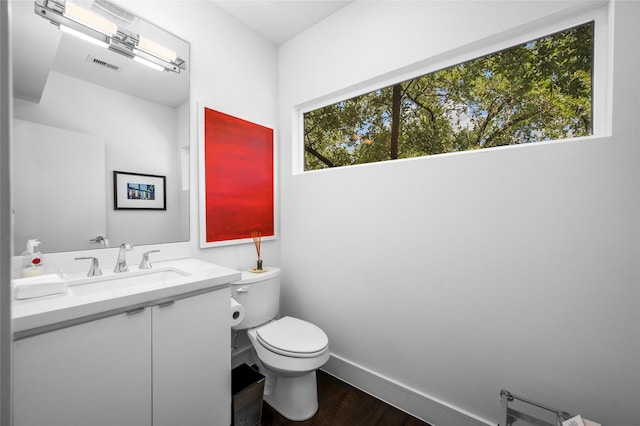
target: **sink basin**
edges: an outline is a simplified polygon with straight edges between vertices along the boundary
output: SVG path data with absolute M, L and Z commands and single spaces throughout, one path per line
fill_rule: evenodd
M 74 280 L 68 280 L 69 289 L 72 294 L 77 295 L 85 295 L 95 293 L 111 292 L 116 294 L 121 293 L 126 293 L 133 290 L 140 291 L 142 287 L 150 287 L 159 288 L 174 284 L 186 277 L 190 276 L 190 274 L 177 268 L 164 268 L 160 269 L 152 269 L 112 274 L 103 276 L 79 278 Z

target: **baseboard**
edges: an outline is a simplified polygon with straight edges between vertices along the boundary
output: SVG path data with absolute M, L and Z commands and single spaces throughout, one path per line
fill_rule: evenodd
M 329 360 L 321 369 L 334 376 L 367 393 L 393 406 L 435 426 L 490 426 L 495 424 L 466 412 L 437 399 L 376 373 L 366 368 L 333 354 Z

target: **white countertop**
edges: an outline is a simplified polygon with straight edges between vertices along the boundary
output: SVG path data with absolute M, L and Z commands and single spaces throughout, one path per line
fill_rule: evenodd
M 28 330 L 126 308 L 140 306 L 154 301 L 170 299 L 188 293 L 222 288 L 241 278 L 241 272 L 228 268 L 191 258 L 159 262 L 155 262 L 151 270 L 140 271 L 135 267 L 130 267 L 130 272 L 120 273 L 105 270 L 103 276 L 88 278 L 81 274 L 72 274 L 67 277 L 69 284 L 66 294 L 62 294 L 24 300 L 14 300 L 12 306 L 13 328 L 14 333 Z M 179 272 L 160 280 L 151 282 L 142 278 L 138 284 L 134 277 L 147 272 L 158 273 L 164 271 Z M 123 285 L 110 285 L 109 278 L 122 279 L 131 277 L 131 284 Z

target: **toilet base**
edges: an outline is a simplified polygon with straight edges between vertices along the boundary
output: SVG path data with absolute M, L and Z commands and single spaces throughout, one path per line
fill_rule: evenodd
M 300 375 L 291 376 L 275 375 L 272 372 L 266 371 L 266 378 L 264 400 L 279 413 L 286 418 L 293 421 L 304 421 L 314 416 L 318 409 L 318 405 L 316 372 L 314 371 Z

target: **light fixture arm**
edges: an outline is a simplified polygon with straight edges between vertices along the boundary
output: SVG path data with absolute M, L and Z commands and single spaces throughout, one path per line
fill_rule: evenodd
M 119 28 L 112 38 L 109 47 L 110 49 L 129 57 L 132 58 L 136 55 L 134 51 L 139 39 L 138 35 Z

